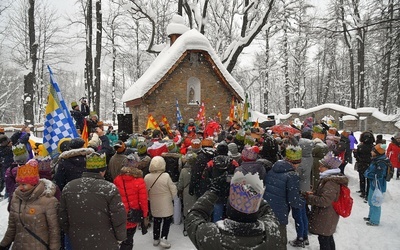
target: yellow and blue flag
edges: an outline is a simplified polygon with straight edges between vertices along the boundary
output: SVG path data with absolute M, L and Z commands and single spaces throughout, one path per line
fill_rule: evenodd
M 178 99 L 176 99 L 176 112 L 177 124 L 180 124 L 178 123 L 183 122 L 183 118 L 182 116 L 179 108 Z
M 54 79 L 54 77 L 51 69 L 48 65 L 48 69 L 50 76 L 50 84 L 49 89 L 48 102 L 46 108 L 46 113 L 44 125 L 44 132 L 43 143 L 48 152 L 53 156 L 57 148 L 58 142 L 63 138 L 75 138 L 79 136 L 74 125 L 72 118 L 63 98 L 57 83 Z

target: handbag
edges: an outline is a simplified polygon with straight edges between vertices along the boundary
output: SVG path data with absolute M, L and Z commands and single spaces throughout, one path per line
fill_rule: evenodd
M 124 189 L 128 204 L 128 210 L 129 208 L 127 215 L 127 221 L 130 222 L 135 223 L 139 223 L 143 221 L 143 211 L 140 209 L 135 209 L 130 207 L 130 205 L 126 189 L 125 185 L 125 181 L 123 179 L 123 183 Z
M 371 203 L 373 206 L 380 207 L 382 205 L 384 198 L 383 194 L 379 185 L 376 174 L 375 177 L 375 189 L 372 195 L 371 199 Z

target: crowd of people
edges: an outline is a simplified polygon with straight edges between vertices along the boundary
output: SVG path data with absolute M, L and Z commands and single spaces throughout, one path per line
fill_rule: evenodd
M 349 185 L 344 170 L 354 157 L 356 161 L 355 167 L 359 173 L 360 194 L 371 207 L 364 220 L 368 226 L 378 226 L 380 222 L 381 208 L 371 201 L 373 192 L 378 186 L 383 193 L 386 189 L 387 171 L 390 165 L 400 169 L 400 133 L 396 133 L 388 146 L 379 134 L 376 139 L 371 131 L 362 132 L 358 142 L 351 131 L 341 131 L 308 117 L 298 129 L 298 133 L 277 133 L 257 127 L 246 127 L 235 121 L 229 124 L 220 124 L 207 133 L 190 118 L 187 125 L 182 122 L 168 130 L 162 123 L 159 129 L 148 129 L 139 134 L 128 135 L 122 131 L 116 132 L 112 126 L 106 129 L 95 113 L 90 113 L 86 101 L 81 99 L 81 110 L 76 102 L 72 103 L 71 114 L 76 121 L 76 128 L 82 130 L 85 118 L 91 133 L 87 146 L 82 138 L 65 138 L 59 141 L 56 156 L 51 157 L 42 152 L 33 152 L 29 140 L 30 132 L 28 127 L 24 127 L 9 138 L 0 129 L 0 151 L 2 171 L 1 187 L 5 187 L 5 197 L 9 199 L 9 221 L 6 233 L 0 244 L 0 249 L 9 249 L 12 244 L 19 249 L 133 249 L 135 233 L 140 229 L 143 235 L 152 227 L 152 244 L 167 249 L 172 246 L 168 238 L 171 224 L 183 224 L 183 235 L 188 236 L 197 249 L 287 249 L 287 244 L 301 248 L 310 244 L 308 237 L 311 233 L 317 235 L 321 250 L 335 249 L 334 233 L 340 217 L 331 204 L 339 199 L 340 187 Z M 297 238 L 287 240 L 287 227 L 290 213 L 294 218 Z M 141 220 L 133 220 L 130 215 L 132 211 L 139 212 Z M 322 136 L 316 136 L 315 126 L 322 127 Z M 399 179 L 399 170 L 394 178 Z

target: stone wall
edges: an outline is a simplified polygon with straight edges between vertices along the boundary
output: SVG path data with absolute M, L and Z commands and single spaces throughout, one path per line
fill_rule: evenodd
M 201 100 L 198 101 L 205 103 L 206 118 L 211 117 L 215 117 L 219 111 L 221 111 L 223 120 L 229 115 L 229 111 L 232 94 L 230 90 L 223 84 L 215 73 L 210 63 L 201 56 L 198 63 L 192 63 L 190 60 L 190 52 L 188 54 L 169 76 L 167 76 L 161 83 L 140 105 L 130 107 L 130 111 L 133 115 L 133 129 L 134 133 L 143 131 L 146 126 L 148 114 L 151 114 L 158 123 L 165 114 L 171 126 L 176 122 L 176 99 L 178 99 L 180 110 L 185 123 L 191 118 L 195 119 L 200 107 L 196 104 L 188 104 L 187 99 L 187 82 L 190 77 L 195 77 L 199 79 L 201 84 Z

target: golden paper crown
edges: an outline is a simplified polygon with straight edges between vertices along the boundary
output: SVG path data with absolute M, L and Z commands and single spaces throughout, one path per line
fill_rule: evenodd
M 86 169 L 90 170 L 94 170 L 104 168 L 106 167 L 106 157 L 105 153 L 101 154 L 97 153 L 94 152 L 89 155 L 87 155 L 86 160 Z
M 37 157 L 36 158 L 37 162 L 38 160 L 38 164 L 39 170 L 47 170 L 51 169 L 51 162 L 52 160 L 50 156 L 43 157 L 39 156 Z
M 12 147 L 13 154 L 16 156 L 19 156 L 27 153 L 27 152 L 26 148 L 24 144 L 18 144 Z
M 286 149 L 286 158 L 287 160 L 292 162 L 296 162 L 296 163 L 301 161 L 302 155 L 302 151 L 301 147 L 297 146 L 295 146 L 289 145 Z
M 21 183 L 26 183 L 30 184 L 35 185 L 38 183 L 39 179 L 39 174 L 38 163 L 35 159 L 31 159 L 24 165 L 18 167 L 17 172 L 16 182 Z

